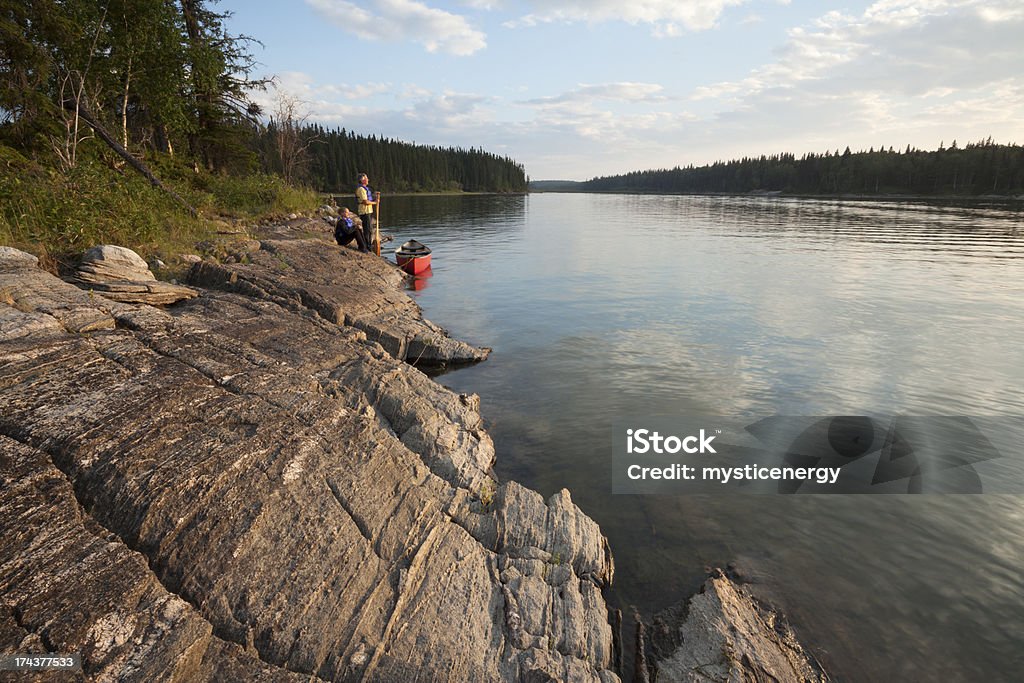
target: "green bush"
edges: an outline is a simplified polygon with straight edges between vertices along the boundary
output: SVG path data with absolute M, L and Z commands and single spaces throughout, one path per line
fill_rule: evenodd
M 207 182 L 216 203 L 216 209 L 222 214 L 239 218 L 253 217 L 261 215 L 305 211 L 315 206 L 319 195 L 314 191 L 290 186 L 281 177 L 264 174 L 253 174 L 245 177 L 218 175 L 210 177 Z
M 169 185 L 173 187 L 197 208 L 206 213 L 236 218 L 250 218 L 275 214 L 307 211 L 316 206 L 318 199 L 318 194 L 310 190 L 289 185 L 279 176 L 257 172 L 240 175 L 213 173 L 197 167 L 189 159 L 158 154 L 150 157 L 147 162 L 156 175 Z

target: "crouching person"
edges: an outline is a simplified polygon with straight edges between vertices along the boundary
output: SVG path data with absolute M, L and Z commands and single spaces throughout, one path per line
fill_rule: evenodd
M 347 245 L 355 238 L 359 252 L 369 252 L 367 242 L 363 233 L 361 223 L 357 217 L 351 213 L 347 207 L 340 208 L 340 216 L 336 224 L 334 235 L 337 242 L 341 247 Z

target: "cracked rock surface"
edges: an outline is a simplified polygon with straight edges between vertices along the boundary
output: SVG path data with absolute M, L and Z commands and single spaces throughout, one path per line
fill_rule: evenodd
M 440 364 L 481 359 L 487 352 L 450 339 L 395 288 L 402 275 L 379 260 L 304 236 L 301 220 L 260 241 L 230 264 L 195 263 L 191 279 L 201 296 L 165 309 L 106 300 L 51 276 L 18 251 L 0 249 L 0 534 L 0 652 L 81 651 L 87 680 L 566 681 L 617 681 L 611 666 L 612 635 L 602 591 L 614 574 L 611 557 L 600 530 L 563 491 L 547 500 L 513 482 L 498 484 L 491 473 L 494 446 L 481 424 L 478 397 L 450 393 L 409 364 L 418 359 Z
M 380 343 L 392 357 L 420 366 L 442 366 L 480 361 L 486 358 L 490 350 L 471 346 L 448 336 L 445 331 L 423 318 L 414 302 L 398 289 L 407 276 L 400 270 L 379 258 L 324 242 L 330 230 L 322 220 L 298 219 L 267 230 L 257 244 L 246 245 L 231 255 L 228 263 L 203 262 L 194 265 L 188 277 L 190 285 L 239 293 L 259 299 L 273 301 L 285 307 L 311 311 L 328 321 L 364 331 L 368 339 Z

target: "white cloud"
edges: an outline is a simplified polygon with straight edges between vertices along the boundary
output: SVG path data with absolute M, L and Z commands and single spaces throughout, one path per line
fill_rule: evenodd
M 460 56 L 470 55 L 486 47 L 486 37 L 484 33 L 472 27 L 467 19 L 460 15 L 435 8 L 414 0 L 369 0 L 358 4 L 344 0 L 306 0 L 307 4 L 322 16 L 342 28 L 362 38 L 373 40 L 410 40 L 422 44 L 428 52 L 442 52 Z
M 428 98 L 432 94 L 430 90 L 421 86 L 414 84 L 404 84 L 402 90 L 398 93 L 399 99 L 410 100 L 416 100 Z
M 792 29 L 775 62 L 754 70 L 742 81 L 716 83 L 693 90 L 694 100 L 718 100 L 723 107 L 719 120 L 746 120 L 762 131 L 769 123 L 780 132 L 791 129 L 804 111 L 829 118 L 806 123 L 821 131 L 828 128 L 829 119 L 843 123 L 848 135 L 864 135 L 891 130 L 907 131 L 911 126 L 946 126 L 951 131 L 970 122 L 964 119 L 946 118 L 951 111 L 990 111 L 987 121 L 1005 129 L 1024 115 L 1021 110 L 996 105 L 990 96 L 995 83 L 1004 91 L 1015 84 L 1019 87 L 1024 69 L 1024 54 L 1019 47 L 1024 30 L 1024 14 L 1017 1 L 883 0 L 870 6 L 860 16 L 829 12 L 808 27 Z
M 273 116 L 277 110 L 279 101 L 283 98 L 294 99 L 298 106 L 295 114 L 311 122 L 316 121 L 329 125 L 335 125 L 343 122 L 354 116 L 358 116 L 367 111 L 366 106 L 349 104 L 350 98 L 345 94 L 352 91 L 345 86 L 317 84 L 311 76 L 302 72 L 282 72 L 275 77 L 273 87 L 264 91 L 258 90 L 250 92 L 251 99 L 260 106 L 265 116 Z
M 535 11 L 505 25 L 512 28 L 533 26 L 540 23 L 567 22 L 599 23 L 613 21 L 622 21 L 632 24 L 652 24 L 656 36 L 667 37 L 681 34 L 680 26 L 693 31 L 713 28 L 726 7 L 744 4 L 747 0 L 635 0 L 631 2 L 622 2 L 618 0 L 531 0 L 529 4 L 535 6 Z
M 957 138 L 961 144 L 991 135 L 1002 142 L 1021 142 L 1024 132 L 1024 53 L 1019 46 L 1024 30 L 1024 8 L 1018 0 L 885 0 L 855 14 L 830 12 L 800 28 L 793 28 L 771 62 L 751 70 L 745 78 L 708 84 L 691 91 L 690 98 L 704 115 L 696 122 L 690 114 L 615 112 L 615 102 L 590 96 L 584 86 L 555 97 L 529 101 L 537 110 L 535 125 L 558 127 L 564 147 L 546 158 L 560 166 L 547 172 L 528 162 L 532 177 L 581 177 L 567 165 L 575 162 L 586 176 L 787 151 L 800 153 L 827 149 L 917 146 L 930 149 Z M 652 93 L 672 103 L 675 94 L 657 89 Z M 616 154 L 608 155 L 606 145 L 593 146 L 593 141 L 612 142 Z M 580 100 L 580 111 L 575 112 L 567 105 Z
M 768 89 L 818 86 L 824 91 L 865 89 L 909 96 L 935 91 L 973 87 L 1018 73 L 1024 64 L 1018 45 L 1024 10 L 1018 10 L 1015 0 L 954 2 L 950 0 L 883 0 L 872 5 L 860 16 L 830 12 L 815 20 L 810 27 L 790 29 L 787 43 L 777 51 L 777 61 L 756 69 L 741 81 L 715 83 L 695 89 L 691 97 L 699 99 L 739 96 L 749 98 Z
M 452 130 L 481 124 L 491 116 L 481 106 L 491 102 L 491 97 L 447 91 L 439 94 L 427 94 L 421 97 L 409 108 L 404 111 L 404 115 L 407 120 L 423 124 L 434 130 Z
M 368 134 L 383 131 L 390 137 L 444 146 L 465 144 L 480 146 L 480 140 L 494 125 L 495 113 L 491 107 L 495 102 L 494 97 L 448 90 L 436 92 L 415 84 L 381 84 L 372 90 L 376 97 L 370 97 L 366 89 L 360 86 L 358 99 L 354 96 L 355 90 L 349 85 L 337 83 L 318 83 L 308 74 L 301 72 L 284 72 L 275 77 L 275 87 L 267 91 L 257 91 L 250 94 L 268 115 L 275 111 L 277 100 L 282 95 L 299 100 L 298 114 L 323 125 L 343 127 Z
M 1024 84 L 1018 79 L 1007 79 L 1001 82 L 989 85 L 981 96 L 973 98 L 948 98 L 949 101 L 934 102 L 923 110 L 921 118 L 929 120 L 969 121 L 973 126 L 984 125 L 997 126 L 1008 121 L 1020 121 L 1024 115 Z M 1012 139 L 999 140 L 1003 142 L 1023 142 L 1024 137 Z M 1024 128 L 1018 129 L 1018 135 L 1024 136 Z
M 660 94 L 663 90 L 662 86 L 657 84 L 628 82 L 618 82 L 605 84 L 591 85 L 581 84 L 577 88 L 555 96 L 538 98 L 526 101 L 526 104 L 545 106 L 553 105 L 570 104 L 577 106 L 584 104 L 589 104 L 599 100 L 623 102 L 642 102 L 659 101 L 667 99 Z
M 308 74 L 298 72 L 283 72 L 274 78 L 275 88 L 305 99 L 339 99 L 352 98 L 357 91 L 360 98 L 366 98 L 378 95 L 387 95 L 392 93 L 394 89 L 393 84 L 387 82 L 348 84 L 343 83 L 331 84 L 316 84 Z
M 686 111 L 670 111 L 666 106 L 671 100 L 662 94 L 663 88 L 660 84 L 623 82 L 580 86 L 558 95 L 521 101 L 516 104 L 527 113 L 527 118 L 513 128 L 521 146 L 561 159 L 564 164 L 571 159 L 580 164 L 589 154 L 592 164 L 603 163 L 600 159 L 620 157 L 625 149 L 635 153 L 645 150 L 653 152 L 696 120 L 696 116 Z
M 669 23 L 657 24 L 652 31 L 652 36 L 656 38 L 674 38 L 679 37 L 682 33 L 682 31 L 678 25 L 669 21 Z
M 997 22 L 1015 20 L 1020 20 L 1024 15 L 1024 6 L 1008 6 L 1006 7 L 982 7 L 979 11 L 980 16 L 985 20 L 991 22 Z

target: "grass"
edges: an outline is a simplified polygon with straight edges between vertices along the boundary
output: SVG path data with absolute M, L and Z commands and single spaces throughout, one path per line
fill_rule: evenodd
M 249 221 L 294 212 L 308 212 L 317 205 L 318 193 L 289 186 L 279 177 L 256 173 L 239 177 L 197 172 L 186 161 L 165 157 L 148 160 L 154 173 L 200 211 L 197 217 L 133 171 L 113 168 L 99 158 L 87 158 L 67 172 L 41 166 L 8 147 L 0 145 L 0 244 L 16 247 L 39 257 L 44 266 L 54 270 L 58 262 L 72 261 L 83 251 L 96 244 L 116 244 L 131 248 L 147 259 L 157 257 L 166 260 L 179 253 L 195 251 L 195 242 L 214 237 L 226 218 Z
M 488 478 L 482 482 L 479 489 L 478 496 L 484 511 L 489 511 L 494 500 L 497 490 L 495 482 Z

